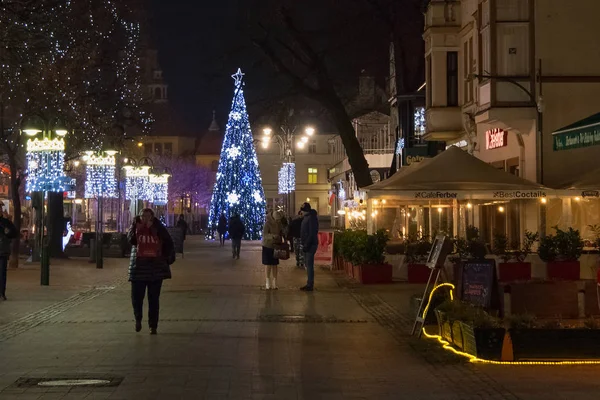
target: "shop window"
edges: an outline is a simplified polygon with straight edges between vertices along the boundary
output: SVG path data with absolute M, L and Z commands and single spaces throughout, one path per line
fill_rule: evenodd
M 145 156 L 151 156 L 153 153 L 153 145 L 152 143 L 148 143 L 144 145 L 144 152 Z
M 155 143 L 154 151 L 156 155 L 161 156 L 163 153 L 163 147 L 162 143 Z
M 447 52 L 447 106 L 452 107 L 458 106 L 458 52 Z
M 318 182 L 318 169 L 316 168 L 308 168 L 308 183 L 311 184 L 317 184 Z
M 172 156 L 173 152 L 173 144 L 171 143 L 165 143 L 164 146 L 164 155 L 167 156 Z

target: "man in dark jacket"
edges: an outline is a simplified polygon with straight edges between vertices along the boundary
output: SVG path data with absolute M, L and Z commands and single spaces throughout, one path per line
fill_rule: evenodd
M 229 234 L 232 241 L 232 246 L 233 258 L 239 259 L 240 257 L 241 241 L 244 235 L 245 231 L 245 226 L 239 215 L 235 214 L 230 218 L 228 230 Z
M 8 219 L 8 215 L 4 210 L 4 203 L 0 202 L 0 300 L 7 300 L 6 295 L 7 272 L 8 262 L 10 256 L 12 239 L 17 238 L 17 230 L 13 223 Z
M 170 264 L 175 261 L 175 251 L 172 239 L 166 228 L 159 220 L 155 218 L 153 210 L 149 209 L 144 209 L 141 217 L 136 217 L 128 233 L 128 239 L 132 247 L 129 270 L 129 280 L 132 285 L 132 302 L 136 323 L 135 328 L 138 333 L 142 327 L 143 303 L 147 288 L 149 305 L 148 320 L 151 334 L 156 334 L 159 315 L 159 299 L 163 280 L 171 278 Z
M 298 216 L 294 217 L 289 225 L 289 235 L 293 241 L 293 250 L 295 254 L 296 262 L 296 267 L 300 268 L 304 268 L 304 256 L 301 239 L 301 227 L 303 219 L 303 215 L 302 211 L 299 211 Z
M 306 202 L 301 207 L 304 217 L 301 226 L 301 241 L 304 254 L 304 260 L 307 272 L 307 284 L 300 289 L 304 291 L 312 291 L 314 287 L 314 259 L 318 246 L 318 234 L 319 226 L 317 212 L 311 208 L 310 204 Z

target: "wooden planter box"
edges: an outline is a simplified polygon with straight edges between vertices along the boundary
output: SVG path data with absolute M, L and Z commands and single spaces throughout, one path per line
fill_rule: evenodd
M 510 263 L 499 263 L 498 266 L 499 278 L 498 276 L 499 281 L 507 282 L 522 281 L 527 281 L 531 280 L 531 263 L 527 262 L 514 262 Z
M 464 347 L 464 342 L 462 328 L 462 323 L 459 321 L 455 321 L 451 323 L 452 331 L 452 344 L 462 350 Z
M 408 283 L 427 283 L 431 272 L 431 269 L 427 265 L 421 264 L 408 264 L 407 268 L 408 274 Z
M 548 279 L 553 280 L 580 280 L 580 261 L 552 261 L 547 263 L 547 275 Z
M 518 330 L 509 330 L 512 342 L 515 360 L 532 359 L 561 359 L 565 360 L 574 359 L 596 359 L 600 358 L 600 330 L 594 329 L 522 329 Z
M 381 284 L 392 283 L 393 268 L 391 264 L 382 264 L 372 264 L 354 265 L 354 279 L 358 280 L 361 284 Z
M 438 322 L 439 331 L 439 335 L 445 340 L 450 343 L 453 343 L 452 328 L 451 324 L 449 322 L 445 313 L 437 310 L 435 310 L 436 317 Z
M 502 349 L 505 333 L 505 328 L 475 328 L 471 325 L 460 321 L 461 327 L 463 345 L 462 349 L 467 353 L 482 359 L 491 360 L 501 360 Z

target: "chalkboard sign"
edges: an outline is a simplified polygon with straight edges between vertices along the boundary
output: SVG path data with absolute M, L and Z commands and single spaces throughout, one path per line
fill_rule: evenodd
M 183 233 L 182 229 L 177 227 L 172 227 L 174 228 L 167 228 L 168 231 L 174 243 L 175 252 L 177 253 L 181 253 L 183 256 Z
M 461 299 L 474 305 L 488 309 L 496 307 L 497 301 L 497 284 L 495 260 L 482 259 L 484 260 L 465 261 L 462 265 L 461 272 L 461 287 L 460 289 Z

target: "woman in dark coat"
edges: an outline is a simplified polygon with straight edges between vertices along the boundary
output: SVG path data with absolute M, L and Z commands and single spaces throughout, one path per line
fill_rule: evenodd
M 156 334 L 159 315 L 159 299 L 163 280 L 171 278 L 170 266 L 175 260 L 175 251 L 172 239 L 166 228 L 159 220 L 155 218 L 153 210 L 149 209 L 143 209 L 141 218 L 137 216 L 128 233 L 128 239 L 132 247 L 129 270 L 129 280 L 132 286 L 132 303 L 136 322 L 135 327 L 137 333 L 142 329 L 143 302 L 147 289 L 149 306 L 148 321 L 151 334 Z
M 217 231 L 219 234 L 220 245 L 224 247 L 225 239 L 225 234 L 227 231 L 227 219 L 224 213 L 220 215 L 217 227 Z

